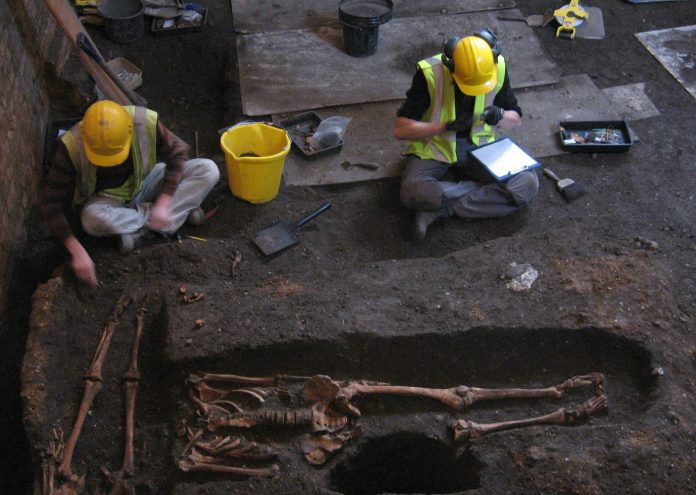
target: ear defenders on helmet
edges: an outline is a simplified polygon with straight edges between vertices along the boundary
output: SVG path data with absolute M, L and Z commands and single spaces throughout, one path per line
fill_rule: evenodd
M 457 37 L 453 37 L 443 41 L 442 47 L 442 63 L 452 72 L 454 72 L 454 52 L 457 45 L 461 38 Z M 494 61 L 497 65 L 498 57 L 502 51 L 499 41 L 493 32 L 488 28 L 487 28 L 472 35 L 484 40 L 490 46 L 493 56 Z
M 454 51 L 458 42 L 460 41 L 460 37 L 452 37 L 447 40 L 443 41 L 442 48 L 442 63 L 447 67 L 450 72 L 454 72 Z
M 498 56 L 500 55 L 502 50 L 499 42 L 497 38 L 493 32 L 489 28 L 485 28 L 484 30 L 478 32 L 473 35 L 486 41 L 491 48 L 493 55 L 496 65 L 498 61 Z

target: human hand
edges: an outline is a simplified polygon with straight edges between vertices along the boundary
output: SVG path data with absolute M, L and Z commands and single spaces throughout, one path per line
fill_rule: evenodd
M 487 124 L 491 126 L 495 126 L 503 119 L 504 115 L 504 110 L 500 107 L 493 105 L 485 108 L 482 114 L 482 120 Z
M 71 266 L 76 276 L 81 280 L 87 283 L 92 287 L 96 287 L 98 284 L 96 273 L 95 264 L 89 255 L 85 250 L 84 254 L 77 257 L 73 257 L 71 261 Z
M 96 273 L 95 265 L 90 256 L 79 241 L 73 236 L 69 236 L 64 242 L 66 248 L 71 256 L 70 265 L 77 278 L 85 282 L 95 288 L 98 284 Z
M 164 231 L 169 227 L 170 221 L 170 212 L 171 196 L 166 194 L 161 194 L 153 205 L 150 216 L 147 223 L 150 229 L 156 231 Z
M 466 114 L 451 121 L 446 124 L 446 130 L 450 132 L 467 132 L 470 130 L 472 123 L 472 117 L 470 114 Z

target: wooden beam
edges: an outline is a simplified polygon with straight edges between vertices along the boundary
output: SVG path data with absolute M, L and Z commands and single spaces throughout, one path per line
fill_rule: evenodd
M 83 65 L 104 95 L 107 98 L 123 105 L 130 105 L 134 103 L 121 91 L 113 80 L 107 75 L 103 69 L 76 45 L 76 41 L 78 33 L 83 33 L 92 41 L 92 45 L 96 46 L 91 39 L 82 25 L 73 9 L 66 0 L 44 0 L 45 4 L 52 14 L 60 27 L 66 35 L 75 49 Z

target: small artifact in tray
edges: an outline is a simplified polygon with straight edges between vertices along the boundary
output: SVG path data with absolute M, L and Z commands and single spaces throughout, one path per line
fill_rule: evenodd
M 206 8 L 200 8 L 195 10 L 186 9 L 181 11 L 182 13 L 179 17 L 168 19 L 154 17 L 152 23 L 151 30 L 155 35 L 174 34 L 197 31 L 201 31 L 206 22 L 208 9 Z
M 570 151 L 609 152 L 626 151 L 631 146 L 632 142 L 628 127 L 624 121 L 582 121 L 570 122 L 560 122 L 560 132 L 561 144 L 565 150 Z
M 625 144 L 625 140 L 622 132 L 618 129 L 606 128 L 598 128 L 586 130 L 566 130 L 562 128 L 563 137 L 566 144 Z
M 107 64 L 113 71 L 121 82 L 129 89 L 135 89 L 142 84 L 142 70 L 137 67 L 123 57 L 117 57 L 107 62 Z
M 279 125 L 287 131 L 293 143 L 306 160 L 313 160 L 331 154 L 337 153 L 341 150 L 343 143 L 343 139 L 336 142 L 328 140 L 319 144 L 313 143 L 312 137 L 323 120 L 314 112 L 306 112 L 279 122 Z

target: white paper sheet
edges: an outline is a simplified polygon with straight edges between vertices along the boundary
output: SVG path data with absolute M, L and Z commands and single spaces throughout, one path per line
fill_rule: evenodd
M 470 153 L 476 158 L 494 174 L 498 178 L 509 176 L 539 165 L 538 162 L 507 137 L 501 140 L 474 150 Z

